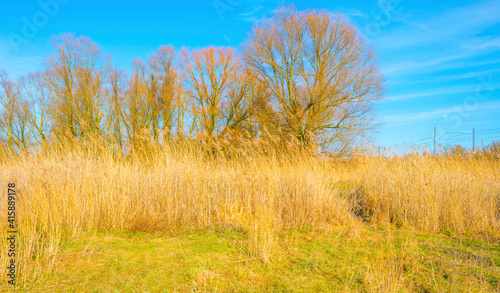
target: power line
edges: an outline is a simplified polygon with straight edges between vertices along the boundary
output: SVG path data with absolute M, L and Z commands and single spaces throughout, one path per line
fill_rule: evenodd
M 500 129 L 475 130 L 475 128 L 470 131 L 455 131 L 451 132 L 445 131 L 438 135 L 437 131 L 437 127 L 434 128 L 434 138 L 426 138 L 411 140 L 407 142 L 402 141 L 402 145 L 394 144 L 386 148 L 390 151 L 391 150 L 405 152 L 414 149 L 418 149 L 430 151 L 433 146 L 435 154 L 439 148 L 448 147 L 455 145 L 460 145 L 464 143 L 472 141 L 472 150 L 475 151 L 476 147 L 476 140 L 478 139 L 482 141 L 490 139 L 494 140 L 496 137 L 500 142 Z

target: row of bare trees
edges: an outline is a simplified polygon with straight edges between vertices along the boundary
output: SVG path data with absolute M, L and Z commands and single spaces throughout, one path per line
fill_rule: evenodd
M 14 148 L 25 149 L 47 145 L 62 138 L 77 138 L 100 137 L 123 147 L 133 147 L 145 139 L 161 144 L 175 139 L 202 137 L 212 141 L 243 132 L 249 137 L 261 137 L 264 132 L 279 136 L 291 136 L 305 145 L 313 145 L 338 154 L 344 154 L 374 128 L 372 105 L 382 94 L 382 79 L 375 56 L 351 24 L 340 15 L 333 15 L 326 11 L 299 11 L 289 6 L 280 8 L 273 17 L 255 25 L 241 52 L 231 48 L 208 48 L 196 50 L 183 49 L 177 53 L 172 46 L 161 47 L 146 60 L 134 60 L 131 73 L 116 69 L 107 54 L 87 37 L 65 34 L 55 37 L 51 42 L 57 54 L 46 58 L 46 71 L 12 79 L 4 71 L 0 75 L 0 143 Z

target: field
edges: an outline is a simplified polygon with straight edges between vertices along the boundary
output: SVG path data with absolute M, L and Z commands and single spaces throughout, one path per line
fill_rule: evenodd
M 313 155 L 298 148 L 280 152 L 258 152 L 249 146 L 228 155 L 209 154 L 192 143 L 127 154 L 105 150 L 98 146 L 63 147 L 42 153 L 2 154 L 0 169 L 2 189 L 6 193 L 8 183 L 16 183 L 18 227 L 17 268 L 17 286 L 8 286 L 4 272 L 0 291 L 79 292 L 273 292 L 349 291 L 358 292 L 494 292 L 500 289 L 500 161 L 494 153 L 432 155 L 424 152 L 416 152 L 402 156 L 360 154 L 341 160 Z M 7 207 L 5 199 L 0 206 L 2 228 L 0 260 L 2 268 L 7 266 Z

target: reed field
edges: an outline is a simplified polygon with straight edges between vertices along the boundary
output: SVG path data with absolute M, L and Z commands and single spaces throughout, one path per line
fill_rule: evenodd
M 79 291 L 74 282 L 82 282 L 81 290 L 90 292 L 127 291 L 159 292 L 170 291 L 341 291 L 378 292 L 500 291 L 500 161 L 496 152 L 433 155 L 425 152 L 415 152 L 405 155 L 360 153 L 347 159 L 323 157 L 292 144 L 280 149 L 258 141 L 245 141 L 245 147 L 225 149 L 221 143 L 208 154 L 207 148 L 191 142 L 173 144 L 162 147 L 147 146 L 136 152 L 126 154 L 98 143 L 80 144 L 71 143 L 39 152 L 15 154 L 2 153 L 0 172 L 2 191 L 6 192 L 8 183 L 15 183 L 17 195 L 18 246 L 17 251 L 17 289 L 35 291 Z M 76 278 L 90 275 L 88 270 L 114 253 L 116 257 L 103 272 L 113 271 L 113 265 L 129 263 L 120 257 L 143 255 L 142 265 L 154 264 L 157 258 L 170 256 L 188 270 L 160 276 L 161 280 L 146 282 L 148 275 L 158 271 L 159 264 L 141 273 L 146 277 L 127 283 L 110 283 L 115 287 L 95 287 L 102 282 Z M 7 231 L 7 200 L 2 200 L 0 207 L 2 233 Z M 0 260 L 2 267 L 7 267 L 7 236 L 2 234 Z M 128 280 L 126 274 L 136 269 L 124 267 L 106 280 Z M 219 253 L 230 267 L 222 270 L 216 266 L 221 261 L 210 259 Z M 161 253 L 153 245 L 170 245 L 170 253 Z M 292 270 L 285 264 L 295 264 L 294 257 L 300 259 L 300 269 Z M 61 273 L 70 268 L 73 273 L 65 278 Z M 2 287 L 7 290 L 6 277 L 2 273 Z M 138 244 L 131 250 L 122 248 Z M 147 246 L 138 245 L 146 240 Z
M 22 20 L 21 37 L 11 25 L 0 47 L 0 154 L 0 292 L 500 292 L 500 150 L 498 122 L 494 63 L 488 62 L 494 37 L 479 29 L 494 26 L 497 16 L 488 16 L 492 3 L 475 4 L 434 18 L 430 14 L 447 8 L 444 4 L 426 11 L 411 4 L 403 13 L 399 3 L 377 1 L 358 9 L 308 2 L 297 6 L 293 3 L 241 3 L 237 1 L 213 1 L 188 5 L 126 6 L 106 5 L 112 12 L 86 17 L 93 4 L 70 9 L 85 16 L 83 25 L 75 25 L 79 17 L 69 15 L 41 30 L 67 1 L 38 1 L 39 10 L 6 5 L 10 21 Z M 429 146 L 429 140 L 420 136 L 434 124 L 434 153 L 417 145 L 375 151 L 373 143 L 394 142 L 409 139 Z M 472 130 L 472 152 L 457 144 L 469 141 L 469 131 L 448 131 L 466 126 L 492 128 Z M 103 41 L 104 48 L 85 35 L 65 31 L 70 27 Z M 204 6 L 212 4 L 221 22 L 203 17 L 214 17 Z M 50 35 L 51 52 L 38 42 Z M 223 13 L 228 13 L 227 30 L 222 32 Z M 381 142 L 375 137 L 385 122 Z M 436 51 L 426 56 L 429 46 L 436 44 Z M 131 13 L 112 21 L 127 8 Z M 437 45 L 442 39 L 459 43 Z M 17 47 L 33 42 L 19 53 Z M 151 27 L 134 21 L 151 21 Z M 46 56 L 34 56 L 35 52 L 48 52 Z M 456 19 L 468 19 L 455 27 Z M 12 16 L 25 9 L 26 15 Z

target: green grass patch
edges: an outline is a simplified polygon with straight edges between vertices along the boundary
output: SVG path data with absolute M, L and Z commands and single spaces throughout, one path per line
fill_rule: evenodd
M 180 230 L 165 234 L 129 233 L 107 235 L 100 233 L 77 238 L 68 237 L 64 241 L 52 272 L 43 276 L 36 284 L 28 284 L 25 290 L 44 292 L 270 292 L 405 292 L 494 292 L 500 290 L 500 245 L 498 240 L 476 239 L 465 236 L 430 235 L 397 229 L 378 229 L 367 226 L 356 233 L 338 228 L 328 231 L 290 231 L 280 234 L 277 248 L 269 261 L 250 257 L 247 246 L 247 235 L 240 231 L 220 231 Z

